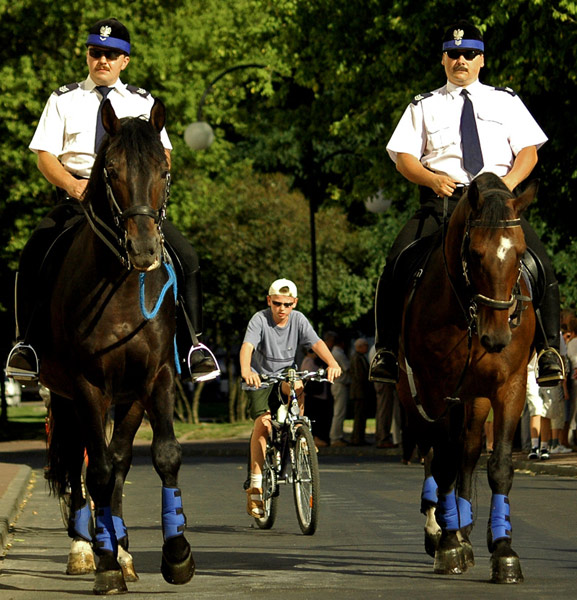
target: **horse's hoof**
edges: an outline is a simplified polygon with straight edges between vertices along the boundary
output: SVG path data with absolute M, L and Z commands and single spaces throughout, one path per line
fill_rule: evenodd
M 177 585 L 181 585 L 189 582 L 192 578 L 195 572 L 195 565 L 192 553 L 189 548 L 187 557 L 181 563 L 170 563 L 165 555 L 164 550 L 162 555 L 161 572 L 165 580 L 169 583 Z
M 124 576 L 125 582 L 135 582 L 139 580 L 139 578 L 134 568 L 133 560 L 132 555 L 125 550 L 120 545 L 118 548 L 118 561 L 121 567 Z
M 491 577 L 490 581 L 493 583 L 506 584 L 511 584 L 522 583 L 524 579 L 521 569 L 520 562 L 518 556 L 503 556 L 499 557 L 491 557 Z
M 468 541 L 464 540 L 460 542 L 463 549 L 465 563 L 467 568 L 472 568 L 475 564 L 474 554 L 472 544 Z
M 462 574 L 467 570 L 467 566 L 464 552 L 462 547 L 458 547 L 445 549 L 438 549 L 435 554 L 434 567 L 434 573 L 439 574 Z
M 123 574 L 121 569 L 116 571 L 106 571 L 96 572 L 94 588 L 93 589 L 94 594 L 99 595 L 109 595 L 126 593 L 128 591 Z
M 429 532 L 425 527 L 425 535 L 424 542 L 426 553 L 430 556 L 434 558 L 436 551 L 438 547 L 441 536 L 441 529 L 434 533 Z
M 94 557 L 91 544 L 84 540 L 73 540 L 68 558 L 66 573 L 69 575 L 77 575 L 92 574 L 96 568 Z

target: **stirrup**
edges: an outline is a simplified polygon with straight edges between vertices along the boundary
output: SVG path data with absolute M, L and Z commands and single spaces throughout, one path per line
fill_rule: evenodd
M 5 373 L 7 377 L 10 377 L 20 382 L 29 382 L 37 380 L 39 376 L 39 362 L 37 353 L 31 345 L 20 342 L 13 347 L 8 356 L 5 369 Z M 24 349 L 26 350 L 33 362 L 30 365 L 31 369 L 26 369 L 19 367 L 11 366 L 10 363 L 16 353 L 17 354 Z
M 197 345 L 191 347 L 188 354 L 187 359 L 187 363 L 193 382 L 200 382 L 212 380 L 219 376 L 221 373 L 217 360 L 213 352 L 204 344 L 199 342 Z M 207 353 L 212 359 L 216 367 L 214 370 L 207 373 L 196 376 L 191 368 L 191 358 L 192 354 L 197 351 L 203 351 Z
M 382 348 L 377 351 L 370 364 L 369 369 L 369 381 L 374 382 L 397 384 L 399 378 L 398 367 L 398 362 L 396 354 L 390 350 Z M 391 369 L 386 369 L 387 373 L 383 374 L 385 358 L 383 357 L 389 357 Z
M 561 371 L 557 374 L 540 376 L 540 373 L 536 378 L 537 383 L 542 387 L 546 387 L 549 385 L 554 386 L 565 379 L 565 364 L 559 352 L 554 347 L 550 346 L 542 349 L 537 356 L 537 368 L 541 357 L 546 354 L 549 353 L 553 354 L 556 358 L 558 363 L 561 367 Z

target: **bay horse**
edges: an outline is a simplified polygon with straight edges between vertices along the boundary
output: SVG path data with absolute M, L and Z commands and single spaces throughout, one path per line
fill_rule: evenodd
M 174 435 L 173 420 L 175 397 L 175 313 L 176 285 L 173 268 L 166 262 L 162 230 L 169 193 L 170 172 L 160 135 L 165 123 L 165 106 L 157 100 L 151 110 L 149 121 L 141 118 L 118 119 L 109 100 L 104 101 L 102 112 L 103 126 L 109 135 L 98 152 L 82 206 L 87 217 L 75 232 L 53 286 L 49 309 L 50 334 L 41 350 L 40 382 L 51 390 L 51 429 L 49 437 L 47 477 L 53 492 L 61 497 L 69 488 L 71 500 L 69 534 L 73 539 L 67 572 L 80 573 L 95 569 L 90 561 L 91 547 L 96 555 L 94 594 L 111 594 L 127 592 L 126 581 L 136 579 L 128 549 L 128 534 L 122 515 L 122 487 L 131 464 L 133 439 L 146 411 L 153 429 L 152 461 L 162 483 L 162 518 L 163 540 L 161 570 L 166 581 L 181 585 L 191 580 L 195 568 L 190 546 L 184 535 L 186 522 L 178 480 L 182 451 Z M 81 474 L 87 452 L 86 487 L 94 505 L 94 527 L 90 503 L 81 487 Z M 112 406 L 114 411 L 114 431 L 108 445 L 105 419 Z
M 429 540 L 429 552 L 434 555 L 434 573 L 459 574 L 475 563 L 469 536 L 473 526 L 472 499 L 474 470 L 481 453 L 483 426 L 491 408 L 494 412 L 494 450 L 488 461 L 487 472 L 492 495 L 487 540 L 491 558 L 491 582 L 517 583 L 523 580 L 519 557 L 512 547 L 509 494 L 513 478 L 512 453 L 514 435 L 525 403 L 528 363 L 534 351 L 535 314 L 531 300 L 530 285 L 522 274 L 522 258 L 527 248 L 521 224 L 521 214 L 536 196 L 537 182 L 530 183 L 524 193 L 516 197 L 495 174 L 488 173 L 479 175 L 464 193 L 429 253 L 426 266 L 419 271 L 405 297 L 399 355 L 401 374 L 398 390 L 412 429 L 416 434 L 423 454 L 430 450 L 426 466 L 422 511 L 433 506 L 440 531 L 437 540 Z

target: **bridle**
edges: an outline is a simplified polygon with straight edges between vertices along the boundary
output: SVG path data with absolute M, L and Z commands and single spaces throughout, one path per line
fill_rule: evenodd
M 448 222 L 448 198 L 445 196 L 442 235 L 442 251 L 445 269 L 450 285 L 465 317 L 467 324 L 468 347 L 466 360 L 454 393 L 444 399 L 446 403 L 446 408 L 442 415 L 436 419 L 429 418 L 421 405 L 417 402 L 417 407 L 423 418 L 429 422 L 434 422 L 441 418 L 455 405 L 460 404 L 461 400 L 458 395 L 463 384 L 471 359 L 473 334 L 477 332 L 478 305 L 481 304 L 495 310 L 509 310 L 516 304 L 515 310 L 509 317 L 509 324 L 512 329 L 519 325 L 521 313 L 524 309 L 523 302 L 531 302 L 531 298 L 521 294 L 520 281 L 522 270 L 521 260 L 519 261 L 517 277 L 509 300 L 498 300 L 481 294 L 475 290 L 470 278 L 467 257 L 469 253 L 470 233 L 473 228 L 480 227 L 494 229 L 505 229 L 521 226 L 521 218 L 492 222 L 468 218 L 461 246 L 460 255 L 463 276 L 468 298 L 468 310 L 466 309 L 449 269 L 446 254 L 446 233 Z M 508 198 L 512 197 L 510 192 L 497 188 L 484 191 L 508 196 Z
M 90 225 L 95 234 L 114 254 L 125 268 L 129 271 L 132 267 L 127 248 L 127 231 L 124 223 L 129 219 L 136 216 L 145 216 L 153 219 L 163 242 L 162 225 L 166 217 L 166 208 L 170 195 L 170 172 L 166 171 L 166 181 L 163 200 L 160 208 L 156 210 L 147 205 L 132 206 L 123 211 L 116 199 L 111 183 L 111 178 L 105 166 L 102 173 L 113 224 L 113 228 L 96 214 L 91 203 L 87 207 L 84 203 L 80 203 Z

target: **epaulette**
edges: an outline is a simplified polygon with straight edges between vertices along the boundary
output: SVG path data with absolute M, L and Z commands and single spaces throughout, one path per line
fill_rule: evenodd
M 131 85 L 127 85 L 126 87 L 131 93 L 140 95 L 144 98 L 147 98 L 150 94 L 148 91 L 140 87 L 135 86 Z
M 412 100 L 412 104 L 416 105 L 421 101 L 426 98 L 430 97 L 433 95 L 430 91 L 425 93 L 416 95 Z
M 511 96 L 515 96 L 517 95 L 515 91 L 508 87 L 495 87 L 493 88 L 497 91 L 501 91 L 509 93 Z
M 79 87 L 79 83 L 74 83 L 68 84 L 60 87 L 56 90 L 54 90 L 54 93 L 59 96 L 60 96 L 69 92 Z

